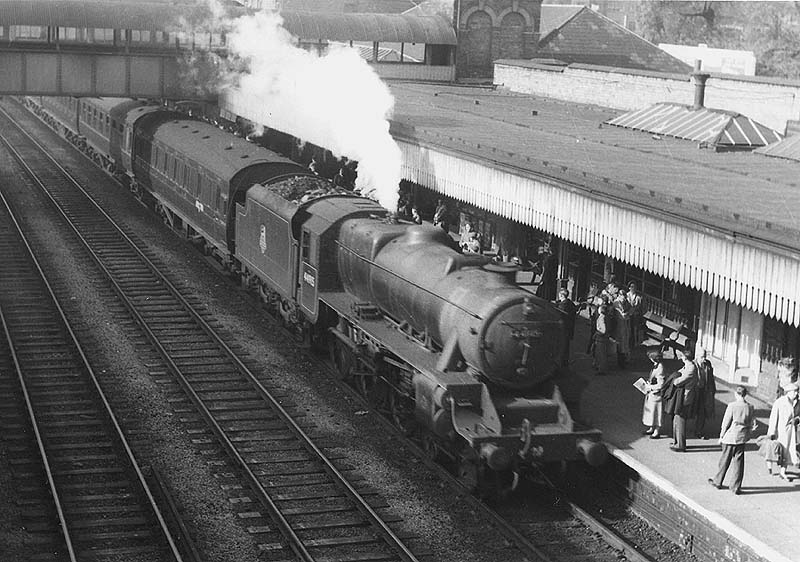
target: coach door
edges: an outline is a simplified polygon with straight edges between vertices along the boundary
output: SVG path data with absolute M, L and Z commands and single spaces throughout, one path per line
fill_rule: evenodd
M 316 320 L 318 304 L 318 289 L 319 279 L 318 270 L 315 264 L 318 264 L 319 240 L 318 236 L 303 229 L 301 241 L 301 252 L 298 276 L 299 276 L 299 303 L 304 312 L 312 322 Z

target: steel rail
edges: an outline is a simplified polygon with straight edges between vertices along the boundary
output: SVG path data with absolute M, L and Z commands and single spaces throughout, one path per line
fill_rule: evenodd
M 5 196 L 0 191 L 0 197 L 41 279 L 67 333 L 78 354 L 108 417 L 114 428 L 116 437 L 122 446 L 129 462 L 137 477 L 140 487 L 145 494 L 175 560 L 179 562 L 183 560 L 146 480 L 120 425 L 101 387 L 94 371 L 66 315 L 29 243 L 19 222 Z M 71 560 L 77 560 L 69 533 L 69 527 L 66 520 L 36 418 L 18 358 L 5 317 L 0 309 L 0 315 L 25 398 L 26 404 L 33 426 L 39 450 L 42 456 L 49 483 L 54 499 Z M 4 135 L 0 135 L 0 139 L 28 172 L 33 173 L 25 162 L 20 159 L 20 155 L 8 142 Z M 33 175 L 31 176 L 38 183 L 38 179 Z
M 152 272 L 184 307 L 208 336 L 214 340 L 236 366 L 247 378 L 265 401 L 269 403 L 300 440 L 324 465 L 325 469 L 347 493 L 390 545 L 408 562 L 419 562 L 405 544 L 349 482 L 323 451 L 316 444 L 208 323 L 191 305 L 169 279 L 161 273 L 155 265 L 71 174 L 35 139 L 17 124 L 4 109 L 0 109 L 35 146 L 74 184 L 126 242 Z M 235 459 L 258 495 L 278 521 L 278 525 L 291 544 L 297 555 L 308 562 L 315 561 L 266 490 L 260 483 L 244 459 L 208 410 L 149 326 L 97 254 L 54 198 L 40 183 L 41 187 L 85 246 L 87 251 L 106 276 L 137 322 L 147 335 L 169 368 L 178 378 L 181 385 L 201 412 L 226 449 Z
M 37 445 L 43 464 L 54 503 L 69 556 L 71 562 L 77 562 L 77 559 L 59 494 L 39 427 L 39 423 L 31 401 L 24 375 L 20 364 L 6 319 L 0 304 L 0 321 L 2 325 L 25 401 L 27 411 L 30 418 Z M 33 255 L 16 218 L 11 211 L 10 205 L 0 190 L 0 198 L 9 215 L 31 256 Z

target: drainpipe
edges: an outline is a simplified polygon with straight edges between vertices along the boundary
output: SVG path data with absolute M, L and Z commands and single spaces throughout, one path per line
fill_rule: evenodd
M 701 60 L 695 60 L 695 65 L 694 70 L 691 74 L 692 80 L 695 86 L 694 102 L 692 108 L 694 111 L 704 107 L 704 99 L 706 82 L 710 75 L 710 74 L 701 72 Z

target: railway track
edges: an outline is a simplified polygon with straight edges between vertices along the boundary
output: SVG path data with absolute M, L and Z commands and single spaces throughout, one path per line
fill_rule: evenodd
M 181 367 L 168 359 L 171 351 L 190 356 L 194 361 L 194 367 L 188 367 L 190 371 L 205 372 L 205 379 L 197 372 L 192 372 L 189 377 L 200 391 L 196 393 L 187 390 L 193 402 L 216 398 L 217 418 L 227 421 L 214 431 L 233 429 L 233 442 L 225 448 L 229 450 L 238 442 L 251 459 L 258 457 L 259 450 L 252 443 L 262 440 L 276 444 L 284 451 L 296 453 L 299 449 L 289 443 L 289 432 L 279 429 L 277 417 L 259 418 L 264 402 L 262 397 L 244 406 L 246 414 L 237 426 L 235 410 L 247 399 L 236 393 L 244 392 L 255 383 L 242 380 L 232 386 L 230 381 L 239 367 L 215 367 L 216 376 L 203 369 L 201 357 L 216 357 L 214 350 L 219 344 L 199 343 L 195 336 L 184 336 L 183 328 L 193 323 L 183 314 L 181 307 L 171 308 L 165 305 L 170 298 L 160 293 L 150 295 L 151 303 L 142 309 L 157 316 L 163 311 L 161 323 L 166 333 L 154 332 L 150 337 L 166 335 L 169 343 L 162 352 L 167 372 Z M 525 552 L 528 559 L 561 561 L 582 560 L 651 560 L 638 553 L 637 549 L 586 513 L 560 498 L 561 506 L 556 510 L 540 516 L 514 520 L 499 515 L 467 494 L 464 494 L 466 509 L 483 511 L 510 544 L 519 551 Z M 307 491 L 321 478 L 321 472 L 305 473 L 305 483 L 293 484 L 289 474 L 271 481 L 272 487 L 292 493 L 301 489 Z M 292 470 L 306 470 L 289 461 L 290 456 L 283 455 L 285 463 L 276 462 L 260 457 L 256 464 L 255 477 L 264 476 L 278 465 L 283 464 Z M 319 519 L 329 519 L 331 513 L 335 514 L 334 521 L 343 513 L 340 506 L 331 511 L 321 511 Z M 244 514 L 255 517 L 251 529 L 262 533 L 269 525 L 261 525 L 256 513 Z M 280 552 L 280 544 L 268 542 L 266 534 L 262 540 L 264 549 Z M 333 538 L 353 536 L 348 531 Z M 308 460 L 304 458 L 299 465 L 308 466 Z M 425 458 L 423 451 L 417 450 L 418 457 Z M 368 549 L 362 549 L 357 555 L 362 557 Z M 159 369 L 154 367 L 154 375 L 159 376 Z M 319 506 L 321 501 L 317 497 L 315 503 Z M 179 344 L 177 348 L 168 347 L 174 344 Z M 229 363 L 213 363 L 221 366 Z M 233 475 L 222 473 L 227 478 Z M 193 419 L 189 413 L 186 419 Z
M 33 529 L 42 548 L 60 560 L 112 560 L 124 557 L 130 560 L 183 560 L 150 489 L 82 348 L 14 216 L 0 192 L 0 278 L 4 281 L 0 295 L 0 320 L 4 341 L 0 350 L 7 373 L 16 373 L 18 386 L 14 387 L 6 380 L 10 392 L 6 396 L 19 402 L 6 405 L 9 424 L 5 438 L 15 442 L 13 465 L 28 499 L 25 513 L 27 526 Z
M 383 517 L 380 498 L 347 479 L 346 470 L 325 452 L 326 443 L 317 443 L 281 402 L 234 352 L 216 331 L 213 320 L 195 306 L 159 269 L 135 240 L 102 211 L 60 165 L 31 137 L 14 125 L 5 111 L 0 122 L 4 144 L 51 200 L 113 286 L 116 293 L 159 354 L 172 377 L 178 382 L 219 442 L 260 506 L 249 513 L 251 529 L 258 534 L 264 556 L 273 560 L 418 560 L 418 556 L 407 544 L 409 537 L 401 537 Z

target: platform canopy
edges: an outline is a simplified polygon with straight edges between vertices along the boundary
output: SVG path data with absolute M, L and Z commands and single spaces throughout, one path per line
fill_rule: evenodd
M 456 33 L 449 21 L 439 16 L 416 16 L 400 14 L 358 14 L 352 13 L 338 14 L 311 12 L 289 12 L 283 11 L 284 27 L 301 40 L 359 41 L 428 44 L 445 45 L 457 45 Z

